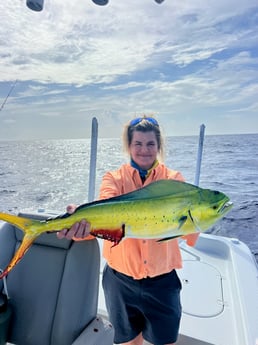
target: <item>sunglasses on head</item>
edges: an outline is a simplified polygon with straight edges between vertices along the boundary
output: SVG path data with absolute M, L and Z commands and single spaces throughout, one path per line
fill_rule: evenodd
M 154 125 L 159 126 L 159 125 L 156 119 L 155 119 L 151 117 L 141 117 L 133 119 L 130 123 L 130 126 L 134 126 L 138 124 L 142 121 L 145 120 L 149 122 Z

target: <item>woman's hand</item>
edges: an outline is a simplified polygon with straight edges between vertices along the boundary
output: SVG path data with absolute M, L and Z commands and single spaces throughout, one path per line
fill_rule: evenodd
M 57 237 L 60 239 L 64 238 L 69 239 L 82 240 L 86 238 L 90 233 L 90 227 L 91 227 L 90 223 L 83 219 L 79 222 L 74 223 L 70 229 L 63 229 L 57 233 Z M 75 212 L 77 206 L 73 204 L 71 204 L 67 206 L 67 213 L 71 214 Z

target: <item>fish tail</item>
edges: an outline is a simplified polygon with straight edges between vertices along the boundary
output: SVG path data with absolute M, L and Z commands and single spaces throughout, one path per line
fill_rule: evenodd
M 33 242 L 39 235 L 39 233 L 34 233 L 30 231 L 34 225 L 39 223 L 38 221 L 22 217 L 4 213 L 0 213 L 0 219 L 20 228 L 25 234 L 23 238 L 22 242 L 20 246 L 11 260 L 7 266 L 0 275 L 0 279 L 1 279 L 7 275 L 13 268 L 22 258 Z
M 20 246 L 13 257 L 9 263 L 0 275 L 0 279 L 1 279 L 7 275 L 22 258 L 25 254 L 37 236 L 38 235 L 30 236 L 29 236 L 25 234 L 25 235 Z
M 16 226 L 22 230 L 23 230 L 25 234 L 29 228 L 30 229 L 33 224 L 37 223 L 36 221 L 31 219 L 18 216 L 10 214 L 4 213 L 0 213 L 0 220 L 6 221 L 7 222 L 15 226 Z

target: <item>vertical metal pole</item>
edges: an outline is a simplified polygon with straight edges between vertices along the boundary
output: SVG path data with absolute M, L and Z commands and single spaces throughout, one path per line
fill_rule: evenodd
M 95 191 L 96 171 L 97 151 L 98 131 L 98 122 L 97 120 L 94 116 L 92 119 L 91 138 L 91 143 L 90 162 L 89 182 L 88 197 L 88 202 L 94 201 L 95 197 Z
M 196 169 L 194 185 L 199 186 L 200 174 L 202 158 L 203 149 L 204 135 L 205 130 L 205 126 L 203 123 L 200 127 L 199 142 L 197 158 L 197 162 Z

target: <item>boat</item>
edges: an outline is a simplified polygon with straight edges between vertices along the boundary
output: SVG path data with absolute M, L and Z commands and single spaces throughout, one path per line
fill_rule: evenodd
M 183 257 L 183 269 L 178 271 L 183 286 L 182 293 L 182 298 L 183 314 L 180 332 L 182 340 L 179 344 L 227 345 L 231 344 L 238 345 L 249 345 L 258 343 L 258 273 L 257 264 L 254 256 L 246 245 L 242 242 L 235 238 L 229 238 L 208 234 L 200 234 L 197 244 L 193 247 L 189 247 L 184 242 L 180 245 Z
M 254 256 L 247 245 L 237 239 L 201 233 L 195 247 L 190 247 L 182 240 L 180 245 L 183 261 L 183 268 L 177 271 L 182 284 L 181 300 L 182 304 L 182 315 L 179 338 L 176 345 L 258 345 L 258 267 Z M 99 294 L 99 313 L 107 318 L 104 296 L 101 288 Z
M 182 284 L 181 300 L 182 304 L 182 317 L 177 345 L 258 345 L 258 268 L 256 260 L 248 246 L 236 238 L 228 238 L 216 235 L 201 233 L 195 247 L 189 247 L 184 240 L 179 241 L 183 260 L 183 268 L 177 271 Z M 101 287 L 102 274 L 105 263 L 102 258 L 97 264 L 99 275 L 97 281 L 98 288 L 90 287 L 86 281 L 87 291 L 93 291 L 92 298 L 97 306 L 97 311 L 93 315 L 90 323 L 80 330 L 72 344 L 77 345 L 113 345 L 113 330 L 108 318 L 103 291 Z M 12 285 L 12 279 L 16 284 L 16 290 L 20 289 L 18 284 L 23 284 L 22 276 L 18 273 L 28 269 L 25 265 L 39 264 L 39 268 L 33 268 L 34 275 L 30 279 L 39 279 L 43 275 L 47 278 L 46 273 L 49 269 L 49 265 L 43 265 L 43 260 L 36 259 L 33 253 L 29 251 L 26 256 L 8 276 L 3 289 Z M 97 123 L 95 117 L 92 122 L 92 147 L 91 164 L 93 168 L 90 174 L 89 191 L 91 195 L 89 199 L 93 199 L 94 191 Z M 3 230 L 7 234 L 20 232 L 8 223 L 0 222 L 0 265 L 2 265 L 2 256 L 8 246 L 7 242 L 1 245 Z M 41 209 L 30 213 L 22 213 L 23 216 L 45 219 L 60 213 Z M 43 234 L 44 238 L 35 244 L 41 251 L 44 241 L 50 241 L 51 236 L 54 244 L 59 246 L 61 240 L 57 240 L 55 234 Z M 96 257 L 100 256 L 102 241 L 96 239 L 92 241 L 83 241 L 79 246 L 86 242 L 94 242 Z M 59 345 L 58 341 L 50 339 L 48 343 L 41 343 L 39 338 L 37 345 Z M 199 148 L 200 153 L 203 144 L 203 126 L 200 132 Z M 31 344 L 29 330 L 26 334 L 28 341 L 23 341 L 23 345 L 35 345 L 35 342 Z M 60 319 L 67 324 L 67 319 L 73 315 L 63 315 L 61 310 Z M 198 175 L 200 171 L 201 153 L 198 154 Z M 77 280 L 73 276 L 69 285 L 71 289 Z M 35 285 L 44 289 L 45 279 Z M 18 326 L 16 321 L 14 333 L 22 330 L 17 330 Z M 7 337 L 8 342 L 16 337 Z M 1 331 L 0 334 L 0 345 L 6 343 L 1 341 Z M 31 320 L 26 313 L 25 319 Z M 16 344 L 14 341 L 7 344 Z M 0 331 L 2 326 L 0 321 Z
M 178 345 L 258 345 L 258 269 L 256 260 L 247 245 L 235 238 L 230 238 L 209 234 L 200 234 L 195 247 L 189 247 L 182 239 L 180 246 L 183 259 L 183 268 L 177 271 L 182 284 L 181 298 L 182 302 L 182 317 Z M 105 301 L 101 284 L 102 273 L 105 263 L 102 259 L 100 266 L 100 272 L 98 296 L 98 316 L 101 321 L 101 327 L 108 325 L 108 316 L 105 305 Z M 41 219 L 53 216 L 54 212 L 40 210 L 39 212 L 27 213 L 22 215 Z M 94 338 L 88 337 L 87 345 L 96 344 Z M 112 341 L 107 338 L 103 345 L 111 345 Z M 0 232 L 6 224 L 2 222 Z M 100 248 L 102 245 L 101 241 L 97 241 Z M 94 325 L 95 331 L 98 326 Z

